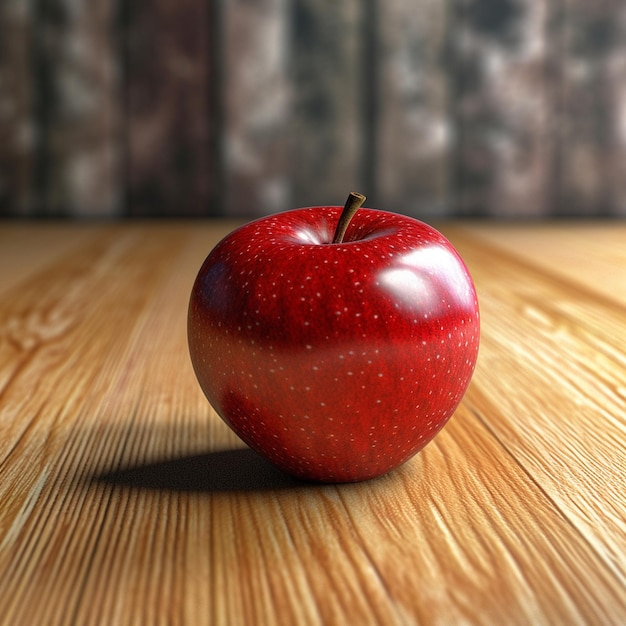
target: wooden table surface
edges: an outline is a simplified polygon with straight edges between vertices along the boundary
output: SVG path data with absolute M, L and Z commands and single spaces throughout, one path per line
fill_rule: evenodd
M 209 249 L 235 225 L 227 222 L 58 224 L 12 223 L 0 223 L 0 623 L 8 625 L 129 625 L 468 624 L 521 625 L 626 624 L 626 223 L 530 224 L 449 223 L 438 225 L 459 249 L 476 281 L 482 313 L 482 339 L 476 375 L 458 411 L 435 441 L 403 467 L 380 479 L 360 484 L 319 486 L 297 483 L 269 466 L 241 444 L 212 411 L 195 381 L 186 346 L 186 311 L 192 280 Z

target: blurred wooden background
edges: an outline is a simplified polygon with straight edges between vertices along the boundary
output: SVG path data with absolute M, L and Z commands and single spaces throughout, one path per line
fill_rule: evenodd
M 626 216 L 626 3 L 620 0 L 231 0 L 2 0 L 0 7 L 0 216 L 252 216 L 310 204 L 340 204 L 353 187 L 368 195 L 368 205 L 420 216 Z

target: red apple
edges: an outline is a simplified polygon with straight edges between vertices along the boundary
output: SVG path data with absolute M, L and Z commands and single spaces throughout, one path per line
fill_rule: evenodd
M 479 340 L 479 314 L 475 288 L 465 265 L 448 240 L 430 226 L 407 216 L 371 209 L 359 209 L 351 220 L 349 215 L 365 198 L 351 193 L 340 224 L 341 206 L 322 206 L 292 210 L 256 220 L 234 231 L 218 244 L 203 263 L 191 292 L 188 320 L 189 347 L 193 366 L 201 387 L 215 410 L 243 441 L 286 472 L 303 479 L 326 482 L 358 481 L 382 475 L 408 460 L 437 434 L 454 412 L 468 386 L 476 362 Z

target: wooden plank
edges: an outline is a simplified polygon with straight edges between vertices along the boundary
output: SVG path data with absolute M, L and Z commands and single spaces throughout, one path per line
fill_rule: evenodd
M 177 216 L 206 215 L 219 211 L 219 186 L 221 182 L 218 129 L 221 122 L 216 90 L 221 89 L 220 76 L 216 62 L 219 43 L 218 2 L 197 2 L 190 0 L 175 3 L 160 0 L 148 6 L 129 3 L 125 17 L 125 84 L 128 107 L 125 120 L 127 183 L 127 213 L 131 215 L 164 215 Z
M 505 244 L 492 246 L 477 227 L 443 227 L 467 261 L 477 283 L 484 322 L 479 366 L 465 401 L 437 439 L 404 467 L 378 480 L 354 485 L 317 486 L 293 482 L 246 451 L 204 400 L 190 368 L 185 333 L 187 299 L 195 274 L 207 252 L 234 224 L 147 224 L 86 226 L 87 240 L 58 256 L 58 231 L 51 235 L 51 263 L 27 274 L 2 293 L 0 310 L 0 624 L 281 624 L 406 623 L 530 624 L 622 624 L 626 618 L 625 525 L 623 438 L 626 428 L 623 407 L 622 303 L 587 289 L 572 262 L 568 274 L 553 271 L 556 255 L 528 262 L 505 252 L 507 239 L 522 244 L 515 226 L 498 231 Z M 614 260 L 622 253 L 617 237 L 595 245 L 594 254 Z M 564 240 L 564 259 L 585 231 L 570 236 L 557 228 L 551 238 L 555 248 Z M 16 248 L 0 246 L 0 268 L 10 265 Z M 39 232 L 37 242 L 45 250 L 45 237 Z
M 361 138 L 363 125 L 362 82 L 362 13 L 357 2 L 344 2 L 337 6 L 313 0 L 300 0 L 288 6 L 283 0 L 267 0 L 259 5 L 242 2 L 229 3 L 224 9 L 225 29 L 225 175 L 226 211 L 233 215 L 258 215 L 310 204 L 342 204 L 349 190 L 369 185 L 362 177 L 365 146 Z
M 35 85 L 34 120 L 36 127 L 36 162 L 35 183 L 37 198 L 35 210 L 39 215 L 112 216 L 120 213 L 121 185 L 120 141 L 121 101 L 115 60 L 116 51 L 108 30 L 115 17 L 113 3 L 106 0 L 90 3 L 89 7 L 66 0 L 56 0 L 51 3 L 39 1 L 34 3 L 33 61 Z
M 556 139 L 554 132 L 558 119 L 555 82 L 550 70 L 560 64 L 559 50 L 554 44 L 553 28 L 558 28 L 558 20 L 553 20 L 545 2 L 515 2 L 507 1 L 492 7 L 488 3 L 453 4 L 448 28 L 449 90 L 449 116 L 454 144 L 450 171 L 454 211 L 457 215 L 538 216 L 550 212 L 554 181 L 553 166 Z
M 48 223 L 40 224 L 27 221 L 8 228 L 0 223 L 0 248 L 4 254 L 5 260 L 0 272 L 0 296 L 22 282 L 28 277 L 40 271 L 57 260 L 61 256 L 68 253 L 92 240 L 93 232 L 89 229 L 81 228 L 81 224 L 74 224 L 73 228 Z
M 482 55 L 485 106 L 490 119 L 485 130 L 490 156 L 488 167 L 491 171 L 489 186 L 485 193 L 486 213 L 498 217 L 540 217 L 550 214 L 552 207 L 551 203 L 555 196 L 553 170 L 555 151 L 568 148 L 556 145 L 559 136 L 554 134 L 560 119 L 552 71 L 562 63 L 552 30 L 547 3 L 525 2 L 521 10 L 515 10 L 515 4 L 508 3 L 510 16 L 502 27 L 501 39 L 497 39 L 497 33 L 492 33 L 493 38 L 486 46 Z
M 617 181 L 624 175 L 615 175 L 616 166 L 622 173 L 625 156 L 621 129 L 624 101 L 619 99 L 623 94 L 621 89 L 613 87 L 613 81 L 626 77 L 622 60 L 626 52 L 625 35 L 626 31 L 619 14 L 624 15 L 622 3 L 611 0 L 603 3 L 591 4 L 575 0 L 569 0 L 564 7 L 565 19 L 561 33 L 563 58 L 561 62 L 564 70 L 561 76 L 562 88 L 561 112 L 562 118 L 561 135 L 563 142 L 561 158 L 561 193 L 559 199 L 558 213 L 568 215 L 610 215 L 624 211 L 624 201 L 615 193 L 624 187 Z
M 35 137 L 33 122 L 29 114 L 33 101 L 32 85 L 28 78 L 31 70 L 32 58 L 30 44 L 33 34 L 33 19 L 31 6 L 18 2 L 4 2 L 0 8 L 0 26 L 2 33 L 0 40 L 0 215 L 24 215 L 32 211 L 34 199 L 34 159 L 33 152 Z
M 583 289 L 612 300 L 621 305 L 626 305 L 626 234 L 612 222 L 588 223 L 582 226 L 576 222 L 558 221 L 545 223 L 519 224 L 513 229 L 505 223 L 483 224 L 479 226 L 466 226 L 472 235 L 484 242 L 539 268 L 549 267 L 550 273 L 564 280 L 573 281 Z
M 622 556 L 626 550 L 626 509 L 620 499 L 625 473 L 623 439 L 626 432 L 626 417 L 623 411 L 624 390 L 620 372 L 626 364 L 626 360 L 614 340 L 626 331 L 622 302 L 597 296 L 572 271 L 565 282 L 559 270 L 553 271 L 548 261 L 537 259 L 534 268 L 499 248 L 488 246 L 482 238 L 480 245 L 469 242 L 460 248 L 480 288 L 483 334 L 478 375 L 491 376 L 490 384 L 474 391 L 469 403 L 503 444 L 605 561 L 625 590 L 626 570 Z M 496 410 L 501 417 L 492 420 Z
M 232 216 L 265 214 L 288 208 L 291 202 L 288 171 L 289 151 L 290 88 L 287 69 L 288 43 L 287 0 L 264 0 L 252 3 L 244 0 L 236 0 L 223 5 L 223 82 L 224 122 L 222 143 L 224 150 L 224 212 Z
M 538 217 L 552 214 L 564 216 L 624 214 L 623 179 L 616 171 L 623 171 L 625 155 L 622 127 L 624 59 L 623 8 L 619 2 L 589 3 L 572 0 L 560 2 L 503 2 L 498 11 L 483 10 L 486 4 L 477 3 L 453 11 L 449 31 L 451 56 L 450 119 L 457 141 L 452 170 L 453 185 L 457 192 L 456 205 L 461 214 Z
M 604 155 L 604 167 L 609 171 L 604 174 L 603 182 L 609 190 L 609 197 L 608 210 L 613 216 L 626 217 L 626 178 L 623 174 L 626 170 L 626 27 L 626 8 L 622 3 L 614 2 L 609 5 L 614 19 L 613 27 L 617 32 L 612 41 L 612 49 L 603 66 L 604 83 L 603 87 L 607 101 L 610 103 L 611 129 L 610 137 L 605 138 L 606 151 Z
M 364 160 L 374 157 L 367 151 L 375 148 L 365 143 L 364 115 L 367 104 L 363 99 L 375 90 L 375 86 L 366 86 L 365 81 L 377 79 L 362 65 L 367 54 L 366 46 L 373 44 L 365 36 L 365 29 L 376 27 L 365 22 L 367 4 L 352 0 L 336 3 L 325 0 L 297 0 L 291 3 L 290 22 L 289 74 L 291 79 L 292 119 L 289 124 L 289 152 L 288 171 L 295 207 L 325 204 L 342 205 L 350 191 L 359 190 L 370 197 L 370 203 L 375 200 L 376 181 L 363 180 Z
M 447 37 L 455 35 L 445 32 L 453 26 L 448 22 L 448 10 L 445 3 L 425 1 L 419 3 L 419 8 L 402 0 L 393 0 L 380 7 L 380 80 L 378 86 L 378 150 L 376 156 L 380 207 L 420 217 L 447 215 L 452 211 L 450 192 L 450 165 L 453 142 L 448 106 L 448 76 L 442 62 L 446 52 Z

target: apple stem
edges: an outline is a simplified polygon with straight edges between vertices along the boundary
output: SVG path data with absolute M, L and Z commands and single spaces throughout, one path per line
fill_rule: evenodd
M 349 195 L 345 204 L 335 231 L 332 242 L 333 244 L 342 243 L 349 224 L 355 214 L 365 201 L 367 197 L 362 194 L 355 192 L 351 192 Z

